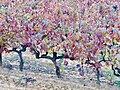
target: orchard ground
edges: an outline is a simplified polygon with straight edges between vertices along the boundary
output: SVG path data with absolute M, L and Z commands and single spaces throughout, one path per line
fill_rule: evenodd
M 119 90 L 120 88 L 114 85 L 113 86 L 108 84 L 108 81 L 103 78 L 101 80 L 101 85 L 96 84 L 96 79 L 94 73 L 93 75 L 89 75 L 81 77 L 78 72 L 75 68 L 74 66 L 79 62 L 75 61 L 70 61 L 69 59 L 69 63 L 67 67 L 66 66 L 64 71 L 61 71 L 62 78 L 57 78 L 57 75 L 56 77 L 54 66 L 50 60 L 42 59 L 35 59 L 34 55 L 30 54 L 27 52 L 26 51 L 23 55 L 23 58 L 25 62 L 24 69 L 24 71 L 22 72 L 19 71 L 19 58 L 16 53 L 3 54 L 3 65 L 0 70 L 0 90 L 112 90 Z M 89 80 L 90 78 L 90 76 L 94 78 L 93 80 Z

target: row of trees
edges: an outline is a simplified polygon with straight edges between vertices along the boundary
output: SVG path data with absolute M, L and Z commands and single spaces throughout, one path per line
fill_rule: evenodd
M 85 64 L 91 67 L 92 65 L 92 69 L 95 69 L 95 74 L 96 72 L 98 82 L 100 82 L 100 71 L 103 66 L 103 62 L 107 63 L 106 64 L 106 65 L 110 65 L 112 70 L 113 70 L 114 75 L 120 77 L 120 70 L 118 66 L 114 62 L 118 60 L 118 59 L 114 57 L 118 54 L 119 54 L 120 42 L 120 34 L 119 29 L 120 31 L 119 18 L 119 10 L 117 1 L 112 3 L 108 1 L 104 2 L 98 1 L 91 2 L 83 1 L 75 1 L 71 4 L 70 0 L 65 3 L 65 1 L 45 1 L 41 0 L 41 1 L 30 2 L 28 3 L 24 2 L 22 3 L 15 1 L 17 2 L 12 2 L 12 5 L 10 2 L 2 4 L 3 13 L 1 13 L 3 19 L 0 23 L 0 65 L 2 65 L 2 52 L 4 51 L 8 53 L 9 52 L 17 52 L 20 58 L 20 71 L 23 71 L 24 61 L 22 58 L 22 52 L 26 52 L 26 48 L 29 48 L 31 53 L 34 53 L 37 59 L 42 58 L 46 58 L 51 60 L 55 66 L 57 76 L 60 77 L 60 70 L 58 65 L 56 64 L 58 59 L 65 58 L 67 58 L 71 60 L 75 60 L 79 62 L 81 62 L 79 67 L 79 71 L 83 76 L 84 74 L 83 69 Z M 61 51 L 61 49 L 63 53 L 59 56 L 58 57 L 58 52 Z M 8 48 L 12 48 L 11 50 Z M 25 7 L 20 7 L 23 6 Z

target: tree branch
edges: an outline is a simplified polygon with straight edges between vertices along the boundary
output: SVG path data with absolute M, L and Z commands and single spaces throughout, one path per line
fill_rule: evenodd
M 95 64 L 90 62 L 89 57 L 87 61 L 86 59 L 86 63 L 95 67 L 96 67 Z
M 33 50 L 35 55 L 37 59 L 44 58 L 52 60 L 53 58 L 51 56 L 47 56 L 48 54 L 48 52 L 45 53 L 47 54 L 42 54 L 40 57 L 40 52 L 39 51 L 34 49 L 33 47 L 32 50 Z
M 103 57 L 103 59 L 99 61 L 99 63 L 103 62 L 112 61 L 110 60 L 105 60 L 105 54 L 104 56 L 102 51 L 101 55 L 102 53 Z
M 22 48 L 22 49 L 18 51 L 20 52 L 25 52 L 26 50 L 26 46 L 25 46 L 21 44 L 20 44 Z
M 40 58 L 46 58 L 51 60 L 54 59 L 50 56 L 46 56 L 48 55 L 48 52 L 45 53 L 47 54 L 42 54 Z
M 60 59 L 64 58 L 64 56 L 57 56 L 56 59 Z
M 43 56 L 47 56 L 48 54 L 48 52 L 45 53 L 47 54 L 42 54 L 41 57 Z
M 99 63 L 104 62 L 110 61 L 112 60 L 100 60 Z
M 16 48 L 11 48 L 13 49 L 8 51 L 13 52 L 19 53 L 18 49 L 17 51 Z
M 95 67 L 95 64 L 94 63 L 90 63 L 89 61 L 89 64 Z
M 35 48 L 30 48 L 33 50 L 36 57 L 38 60 L 40 57 L 40 52 L 39 51 L 34 49 Z
M 112 65 L 113 74 L 118 77 L 120 77 L 120 74 L 116 74 L 113 64 Z
M 116 67 L 115 69 L 117 70 L 120 75 L 120 68 Z
M 50 56 L 42 56 L 39 58 L 46 58 L 52 60 L 54 59 Z

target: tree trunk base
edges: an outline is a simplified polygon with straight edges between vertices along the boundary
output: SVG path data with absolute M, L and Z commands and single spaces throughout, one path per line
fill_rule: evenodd
M 2 54 L 0 54 L 0 66 L 2 66 Z
M 57 75 L 58 78 L 61 78 L 61 75 Z
M 61 78 L 60 71 L 59 67 L 58 66 L 54 66 L 56 67 L 56 74 L 58 78 Z
M 20 71 L 23 71 L 23 66 L 24 64 L 22 56 L 22 53 L 18 53 L 20 58 L 20 66 L 19 64 Z
M 23 71 L 23 64 L 25 63 L 21 62 L 20 65 L 20 71 Z
M 99 85 L 100 85 L 100 81 L 95 82 Z
M 100 85 L 100 73 L 98 68 L 96 68 L 97 74 L 97 84 Z
M 2 66 L 2 62 L 0 60 L 0 66 Z
M 60 68 L 56 65 L 56 62 L 53 62 L 55 66 L 56 72 L 57 77 L 60 78 L 61 78 L 60 72 Z

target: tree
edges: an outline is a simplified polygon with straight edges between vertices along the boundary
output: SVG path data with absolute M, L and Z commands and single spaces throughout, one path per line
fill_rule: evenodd
M 119 54 L 120 39 L 120 35 L 119 31 L 120 27 L 119 22 L 119 17 L 118 1 L 112 2 L 112 3 L 106 0 L 105 2 L 96 0 L 97 1 L 84 1 L 84 0 L 80 2 L 80 0 L 62 1 L 51 1 L 44 0 L 46 1 L 40 0 L 42 1 L 29 2 L 28 4 L 24 3 L 24 2 L 19 5 L 19 2 L 12 2 L 12 4 L 8 3 L 13 7 L 7 9 L 7 11 L 2 16 L 5 18 L 1 24 L 0 35 L 0 65 L 2 62 L 2 53 L 4 50 L 8 52 L 11 51 L 17 52 L 19 56 L 21 61 L 20 64 L 20 68 L 21 72 L 23 69 L 23 65 L 22 52 L 25 52 L 28 47 L 30 48 L 30 52 L 34 53 L 37 59 L 41 58 L 45 58 L 49 59 L 54 63 L 56 71 L 57 76 L 60 77 L 60 71 L 59 66 L 56 65 L 57 61 L 57 59 L 65 58 L 69 58 L 71 60 L 75 60 L 82 63 L 81 64 L 82 66 L 80 70 L 79 68 L 80 75 L 84 76 L 84 70 L 83 72 L 84 66 L 85 64 L 95 69 L 95 73 L 97 78 L 98 83 L 100 83 L 100 71 L 103 66 L 104 69 L 103 63 L 112 67 L 114 74 L 115 75 L 119 77 L 119 68 L 118 66 L 114 64 L 116 54 Z M 58 53 L 61 49 L 64 53 L 58 57 Z M 12 50 L 8 50 L 9 47 L 12 47 Z M 114 52 L 114 49 L 116 49 L 117 53 Z M 6 5 L 7 8 L 10 5 Z M 14 10 L 10 12 L 10 9 Z M 21 6 L 26 6 L 22 8 Z M 16 8 L 17 3 L 18 5 Z M 16 5 L 13 4 L 16 3 Z M 45 54 L 42 53 L 45 52 Z M 114 53 L 115 55 L 112 54 Z M 50 55 L 52 54 L 53 56 Z M 115 72 L 117 71 L 118 73 Z

